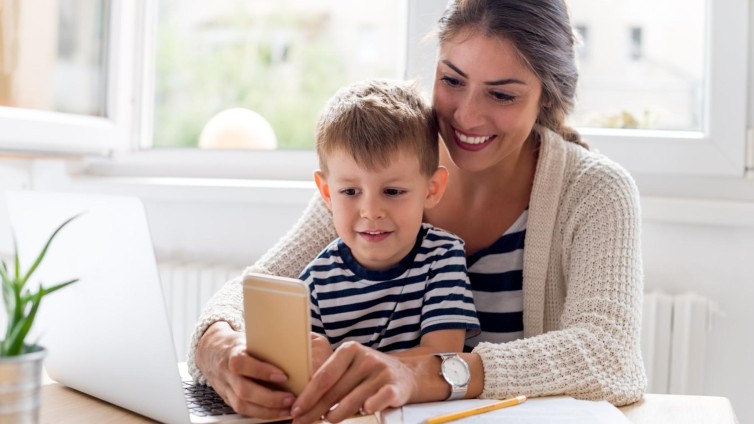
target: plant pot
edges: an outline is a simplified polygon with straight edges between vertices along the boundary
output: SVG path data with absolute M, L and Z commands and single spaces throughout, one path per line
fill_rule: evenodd
M 39 410 L 41 398 L 41 378 L 43 362 L 47 352 L 43 347 L 35 347 L 31 352 L 17 356 L 9 357 L 0 357 L 0 424 L 6 423 L 23 424 L 39 422 Z

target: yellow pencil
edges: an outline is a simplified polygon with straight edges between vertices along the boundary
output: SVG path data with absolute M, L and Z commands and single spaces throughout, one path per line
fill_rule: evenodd
M 527 400 L 526 396 L 521 395 L 515 397 L 497 402 L 487 405 L 447 414 L 427 419 L 427 424 L 440 424 L 483 413 L 508 407 L 520 404 Z

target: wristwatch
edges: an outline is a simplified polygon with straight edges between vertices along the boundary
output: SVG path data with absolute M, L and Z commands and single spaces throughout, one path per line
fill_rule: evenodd
M 451 391 L 450 396 L 445 400 L 454 400 L 464 398 L 467 391 L 470 378 L 470 371 L 468 365 L 465 360 L 455 353 L 437 353 L 436 356 L 442 359 L 440 374 L 451 387 Z

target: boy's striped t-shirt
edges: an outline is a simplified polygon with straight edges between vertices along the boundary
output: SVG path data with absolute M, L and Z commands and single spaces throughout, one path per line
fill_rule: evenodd
M 477 314 L 481 327 L 481 333 L 466 340 L 465 350 L 469 351 L 481 342 L 503 343 L 523 337 L 523 269 L 524 243 L 528 218 L 528 208 L 501 237 L 490 246 L 477 252 L 467 259 L 468 275 L 473 292 Z
M 395 352 L 418 346 L 422 336 L 433 331 L 448 329 L 465 329 L 470 336 L 479 332 L 479 324 L 474 311 L 474 301 L 466 273 L 466 262 L 463 242 L 452 234 L 423 223 L 413 250 L 395 267 L 382 271 L 368 270 L 357 263 L 341 239 L 336 240 L 323 250 L 305 269 L 300 278 L 310 286 L 312 331 L 325 335 L 334 349 L 345 341 L 355 341 L 384 352 Z

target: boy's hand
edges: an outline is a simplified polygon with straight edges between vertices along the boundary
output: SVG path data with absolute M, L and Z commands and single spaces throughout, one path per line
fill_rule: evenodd
M 333 353 L 333 349 L 328 340 L 325 336 L 313 332 L 311 333 L 312 355 L 312 367 L 313 365 L 312 373 L 316 372 L 320 367 Z

